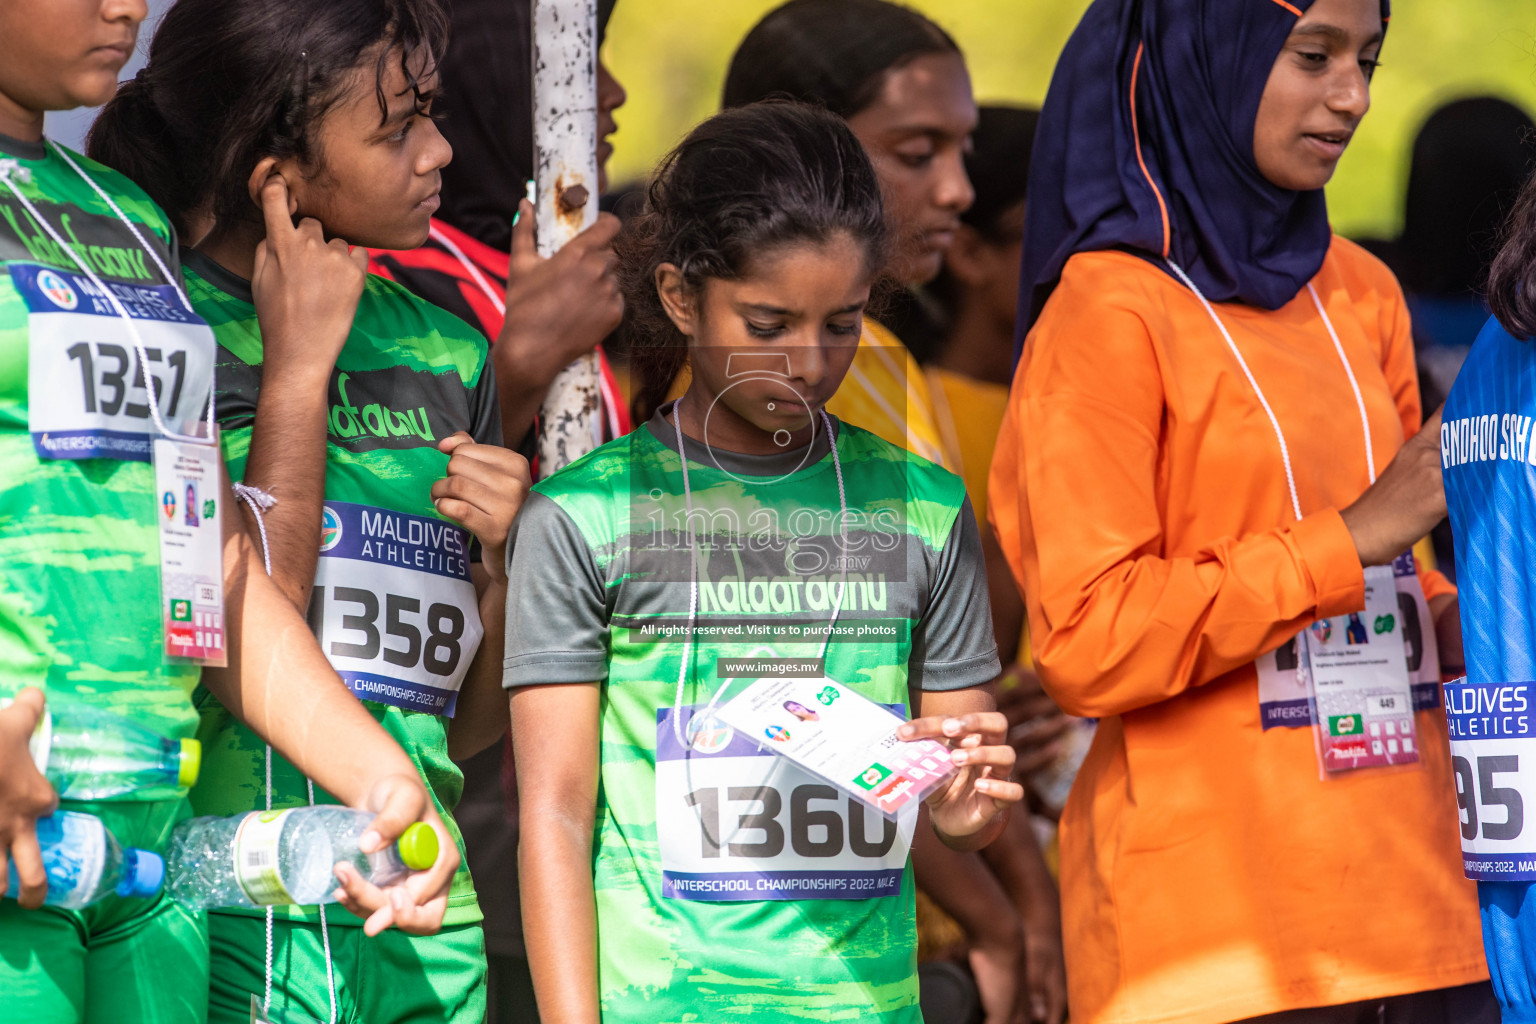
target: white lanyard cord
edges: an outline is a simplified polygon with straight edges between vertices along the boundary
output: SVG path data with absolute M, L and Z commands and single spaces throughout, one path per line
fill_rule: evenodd
M 693 525 L 691 490 L 687 460 L 678 412 L 679 401 L 673 403 L 672 418 L 681 466 L 685 501 L 686 528 L 690 555 L 690 602 L 687 631 L 672 712 L 673 735 L 683 756 L 688 788 L 693 791 L 691 750 L 681 724 L 681 720 L 699 598 L 697 546 Z M 824 662 L 847 588 L 847 511 L 846 492 L 837 446 L 828 414 L 822 409 L 820 414 L 829 443 L 839 492 L 842 580 L 819 656 Z M 708 827 L 700 811 L 700 825 L 707 839 L 718 849 L 726 848 L 742 832 L 750 818 L 742 815 L 729 837 L 710 836 Z M 711 721 L 720 696 L 728 687 L 722 684 L 711 697 L 702 713 L 695 717 L 704 724 Z M 783 759 L 775 757 L 763 786 L 767 787 L 775 780 Z
M 1377 476 L 1374 461 L 1371 430 L 1361 390 L 1351 365 L 1348 360 L 1338 335 L 1313 285 L 1310 281 L 1307 286 L 1310 295 L 1326 327 L 1338 356 L 1350 383 L 1361 419 L 1369 480 L 1372 485 L 1376 482 Z
M 55 151 L 97 194 L 109 207 L 134 236 L 140 245 L 150 257 L 165 278 L 175 289 L 178 297 L 189 312 L 194 311 L 187 297 L 176 283 L 176 278 L 143 236 L 136 225 L 127 217 L 108 193 L 76 163 L 65 150 L 56 147 Z
M 0 162 L 0 179 L 56 244 L 81 268 L 92 283 L 109 302 L 126 327 L 138 358 L 153 422 L 165 437 L 177 442 L 210 445 L 216 443 L 214 428 L 215 420 L 214 396 L 211 389 L 208 400 L 207 436 L 184 435 L 170 429 L 162 417 L 154 377 L 149 371 L 149 360 L 142 338 L 134 321 L 115 294 L 51 223 L 47 221 L 13 181 L 13 174 L 22 169 L 13 161 Z M 61 149 L 53 146 L 52 151 L 58 154 L 109 206 L 153 260 L 188 311 L 192 313 L 192 307 L 173 275 L 137 229 L 105 191 Z
M 681 713 L 690 663 L 699 597 L 697 549 L 692 512 L 691 490 L 687 458 L 678 413 L 678 402 L 674 402 L 671 414 L 681 466 L 685 505 L 685 524 L 689 547 L 690 565 L 689 611 L 682 658 L 676 689 L 672 716 L 674 736 L 683 752 L 689 748 L 681 724 Z M 822 409 L 820 414 L 829 443 L 839 492 L 842 580 L 819 657 L 825 659 L 847 588 L 847 510 L 846 491 L 837 445 L 828 414 Z M 721 686 L 710 699 L 701 718 L 707 721 L 712 714 L 719 696 L 727 687 Z
M 268 576 L 272 575 L 268 536 L 265 525 L 263 511 L 274 507 L 278 500 L 263 489 L 242 482 L 233 485 L 234 494 L 249 507 L 256 518 L 259 529 L 265 570 Z M 319 913 L 330 1000 L 330 1024 L 337 1024 L 338 1010 L 333 962 L 324 905 Z M 266 939 L 265 962 L 265 990 L 263 1012 L 269 1014 L 273 981 L 274 909 L 270 905 L 265 908 Z M 269 813 L 272 808 L 272 747 L 268 743 L 265 748 L 265 808 Z M 306 777 L 309 806 L 315 806 L 314 784 Z
M 505 299 L 499 295 L 476 265 L 466 256 L 460 247 L 434 225 L 429 226 L 429 236 L 448 250 L 466 270 L 500 315 L 505 316 L 506 312 Z
M 444 247 L 463 267 L 500 315 L 506 317 L 505 300 L 496 291 L 478 267 L 447 234 L 443 232 L 434 224 L 429 227 L 429 236 Z M 617 416 L 617 399 L 604 375 L 600 380 L 600 386 L 606 419 L 613 438 L 618 438 L 621 433 Z
M 1227 328 L 1210 303 L 1193 281 L 1179 265 L 1170 259 L 1167 264 L 1194 294 L 1217 327 L 1254 392 L 1272 427 L 1279 447 L 1294 515 L 1298 522 L 1303 518 L 1287 443 L 1277 418 L 1263 391 Z M 1366 410 L 1357 380 L 1332 323 L 1313 285 L 1309 281 L 1308 290 L 1329 334 L 1352 388 L 1359 412 L 1363 430 L 1369 481 L 1374 484 L 1376 477 L 1370 429 Z

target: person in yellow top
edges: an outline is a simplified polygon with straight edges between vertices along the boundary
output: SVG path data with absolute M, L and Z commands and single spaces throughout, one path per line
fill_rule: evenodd
M 974 197 L 963 161 L 964 146 L 978 119 L 966 64 L 955 42 L 927 17 L 883 0 L 793 0 L 770 12 L 749 32 L 730 61 L 722 106 L 737 107 L 773 97 L 790 97 L 822 106 L 845 118 L 871 159 L 879 178 L 894 246 L 888 274 L 905 288 L 933 281 Z M 904 343 L 882 324 L 866 317 L 858 355 L 828 411 L 949 469 L 957 468 L 938 427 L 928 382 Z
M 924 369 L 940 437 L 953 462 L 950 468 L 962 477 L 979 521 L 987 518 L 987 480 L 993 452 L 1007 406 L 1012 363 L 1029 160 L 1038 111 L 998 106 L 982 108 L 965 164 L 977 199 L 966 212 L 933 290 L 944 308 L 947 329 Z M 987 526 L 982 529 L 988 550 L 994 623 L 1003 662 L 1027 661 L 1023 602 Z

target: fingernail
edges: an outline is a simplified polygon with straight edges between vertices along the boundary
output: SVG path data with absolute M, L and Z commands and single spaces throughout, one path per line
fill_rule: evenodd
M 911 725 L 903 725 L 898 728 L 897 733 L 898 737 L 904 740 L 911 738 L 915 730 Z
M 967 753 L 963 750 L 957 750 L 952 753 L 952 762 L 957 765 L 963 765 L 967 763 L 968 757 Z
M 360 837 L 359 844 L 362 848 L 370 852 L 374 848 L 383 844 L 382 836 L 375 830 L 369 829 Z
M 959 733 L 962 729 L 962 723 L 957 719 L 952 718 L 946 720 L 943 724 L 943 731 L 948 735 L 954 735 Z
M 395 910 L 402 911 L 406 908 L 407 903 L 405 895 L 401 890 L 397 889 L 391 892 L 390 901 Z

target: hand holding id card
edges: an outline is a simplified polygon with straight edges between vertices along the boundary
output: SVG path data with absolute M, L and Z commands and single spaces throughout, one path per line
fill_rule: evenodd
M 785 758 L 890 817 L 929 795 L 956 771 L 948 747 L 930 738 L 905 743 L 895 736 L 904 719 L 844 685 L 825 678 L 759 679 L 717 711 L 719 718 L 766 749 Z

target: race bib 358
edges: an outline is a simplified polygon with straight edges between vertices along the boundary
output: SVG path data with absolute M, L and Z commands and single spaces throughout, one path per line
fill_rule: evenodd
M 469 573 L 470 533 L 448 521 L 330 500 L 324 506 L 319 560 L 308 618 L 331 664 L 358 697 L 407 709 L 452 717 L 460 688 L 483 635 L 476 592 Z

